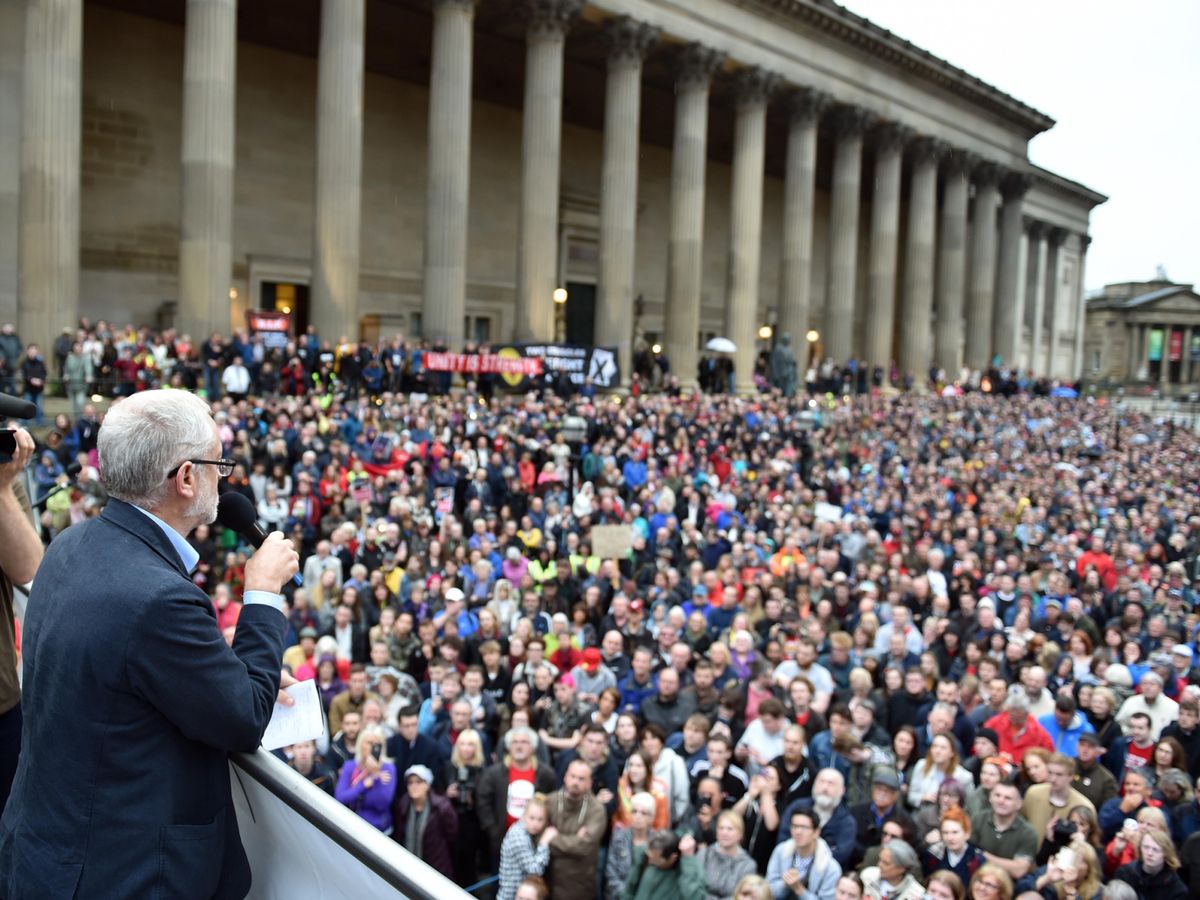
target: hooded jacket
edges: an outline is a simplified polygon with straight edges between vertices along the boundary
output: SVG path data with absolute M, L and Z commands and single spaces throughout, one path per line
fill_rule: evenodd
M 733 896 L 737 885 L 743 877 L 757 873 L 756 861 L 740 846 L 736 847 L 736 854 L 732 857 L 721 851 L 716 844 L 705 846 L 697 855 L 707 889 L 705 896 L 706 900 L 722 900 Z
M 1054 713 L 1039 718 L 1038 722 L 1049 736 L 1054 745 L 1054 750 L 1065 755 L 1073 758 L 1077 757 L 1078 740 L 1082 734 L 1094 732 L 1094 728 L 1082 713 L 1076 712 L 1067 728 L 1062 728 L 1058 723 Z
M 799 896 L 799 900 L 833 900 L 837 883 L 842 873 L 842 868 L 833 856 L 825 840 L 818 837 L 812 865 L 804 882 L 806 890 Z M 790 869 L 795 851 L 795 840 L 789 839 L 776 846 L 768 864 L 766 877 L 773 896 L 779 900 L 794 896 L 783 880 L 784 874 Z

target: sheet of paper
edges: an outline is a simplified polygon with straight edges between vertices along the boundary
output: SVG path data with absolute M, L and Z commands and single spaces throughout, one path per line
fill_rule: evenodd
M 292 707 L 284 707 L 277 701 L 262 741 L 263 748 L 270 751 L 301 741 L 318 739 L 323 733 L 325 727 L 323 711 L 315 680 L 306 680 L 284 689 L 295 701 Z

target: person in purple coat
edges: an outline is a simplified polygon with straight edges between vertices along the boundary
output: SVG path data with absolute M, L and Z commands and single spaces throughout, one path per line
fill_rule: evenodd
M 384 833 L 390 835 L 393 829 L 392 804 L 396 792 L 397 774 L 394 765 L 386 757 L 386 735 L 380 726 L 372 725 L 363 729 L 358 738 L 355 758 L 343 766 L 335 794 L 337 800 Z

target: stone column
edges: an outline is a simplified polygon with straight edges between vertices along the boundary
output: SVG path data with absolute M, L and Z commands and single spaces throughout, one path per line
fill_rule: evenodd
M 990 162 L 981 162 L 974 171 L 975 195 L 971 226 L 971 267 L 966 314 L 966 332 L 964 354 L 965 365 L 973 369 L 984 369 L 991 364 L 991 356 L 996 258 L 996 210 L 998 202 L 998 183 L 1002 173 L 1000 167 Z
M 900 341 L 899 368 L 912 375 L 914 385 L 925 385 L 932 356 L 931 323 L 933 304 L 938 162 L 944 152 L 944 145 L 933 139 L 921 138 L 913 143 L 911 153 L 913 164 L 909 198 L 904 283 L 904 302 Z
M 868 274 L 868 310 L 865 324 L 864 345 L 865 362 L 870 366 L 880 365 L 886 374 L 893 359 L 893 344 L 895 324 L 895 305 L 903 150 L 912 135 L 911 129 L 896 122 L 886 122 L 877 129 L 873 200 L 871 217 Z
M 1062 307 L 1065 302 L 1061 287 L 1063 264 L 1063 246 L 1067 233 L 1063 228 L 1051 228 L 1048 236 L 1049 256 L 1046 275 L 1046 305 L 1044 326 L 1048 335 L 1047 345 L 1043 373 L 1048 377 L 1055 377 L 1055 361 L 1058 344 L 1058 333 L 1061 328 Z
M 869 123 L 870 115 L 866 109 L 844 105 L 834 112 L 833 121 L 836 142 L 832 181 L 829 281 L 825 319 L 825 354 L 841 366 L 852 357 L 853 330 L 856 284 L 862 148 L 864 131 Z
M 310 318 L 322 337 L 335 341 L 343 334 L 355 341 L 359 334 L 358 291 L 359 284 L 365 0 L 322 0 L 318 70 L 317 127 L 317 166 L 314 219 L 314 254 Z
M 735 78 L 736 110 L 732 173 L 729 275 L 729 293 L 726 309 L 726 333 L 736 346 L 734 357 L 735 389 L 740 395 L 754 392 L 753 373 L 758 323 L 758 295 L 762 226 L 762 197 L 764 178 L 767 99 L 779 82 L 777 75 L 755 67 L 740 70 Z
M 609 22 L 606 33 L 609 45 L 606 93 L 600 214 L 600 263 L 595 325 L 595 339 L 597 346 L 617 347 L 622 384 L 628 384 L 631 375 L 635 253 L 636 237 L 640 104 L 642 66 L 645 55 L 658 38 L 659 29 L 626 17 Z
M 1078 282 L 1076 294 L 1076 320 L 1074 362 L 1072 369 L 1075 378 L 1083 377 L 1085 369 L 1084 349 L 1085 343 L 1086 317 L 1086 298 L 1085 281 L 1086 259 L 1087 250 L 1092 240 L 1088 234 L 1081 234 L 1078 270 Z M 1187 346 L 1185 346 L 1181 374 L 1186 371 L 1187 357 Z
M 1004 365 L 1009 366 L 1016 364 L 1023 320 L 1025 278 L 1021 271 L 1022 243 L 1024 239 L 1023 216 L 1023 198 L 1032 183 L 1028 175 L 1013 172 L 1007 175 L 1001 182 L 1000 190 L 1004 201 L 1001 213 L 999 264 L 996 303 L 994 313 L 994 331 L 992 355 L 1001 357 Z
M 831 98 L 827 93 L 803 87 L 788 98 L 790 120 L 787 148 L 783 211 L 778 332 L 790 335 L 798 369 L 802 373 L 807 364 L 808 345 L 805 336 L 810 327 L 812 279 L 812 253 L 818 124 L 822 113 L 828 107 Z
M 1126 371 L 1126 380 L 1131 381 L 1137 378 L 1139 363 L 1139 353 L 1141 346 L 1139 327 L 1135 324 L 1128 324 L 1127 329 L 1128 349 Z
M 50 359 L 53 338 L 65 326 L 75 324 L 79 314 L 79 199 L 81 95 L 82 0 L 31 0 L 25 5 L 24 60 L 20 176 L 18 269 L 19 273 L 18 332 L 25 342 L 37 342 L 45 358 Z
M 0 3 L 0 322 L 17 323 L 19 280 L 18 247 L 19 243 L 22 113 L 21 99 L 24 61 L 24 1 L 9 0 Z
M 463 339 L 466 285 L 466 265 L 470 162 L 474 0 L 433 0 L 433 30 L 429 104 L 427 193 L 425 215 L 424 274 L 422 333 L 427 339 L 444 342 L 449 346 L 458 346 Z
M 938 265 L 934 362 L 956 381 L 962 364 L 964 296 L 965 289 L 969 190 L 969 175 L 977 160 L 973 155 L 962 151 L 953 151 L 947 156 L 938 248 Z
M 1139 343 L 1140 353 L 1140 357 L 1137 375 L 1139 381 L 1150 381 L 1149 353 L 1150 349 L 1150 335 L 1153 325 L 1146 323 L 1139 324 L 1140 334 Z
M 552 341 L 555 336 L 555 311 L 552 297 L 558 281 L 560 160 L 564 44 L 569 23 L 583 6 L 583 0 L 526 0 L 525 11 L 527 16 L 520 217 L 519 222 L 515 335 L 517 340 Z
M 697 381 L 698 354 L 697 350 L 701 307 L 708 108 L 711 77 L 724 62 L 724 54 L 694 43 L 683 48 L 677 60 L 675 122 L 673 150 L 665 328 L 665 342 L 672 369 L 685 389 L 695 388 Z
M 1029 238 L 1030 279 L 1027 292 L 1027 301 L 1031 306 L 1031 334 L 1027 368 L 1033 371 L 1036 376 L 1042 374 L 1040 368 L 1043 357 L 1041 349 L 1046 293 L 1046 272 L 1048 260 L 1048 230 L 1044 223 L 1034 221 L 1030 226 Z
M 186 13 L 182 145 L 182 178 L 178 325 L 181 334 L 190 334 L 195 344 L 203 342 L 212 330 L 226 331 L 231 325 L 230 300 L 235 142 L 236 0 L 188 0 Z

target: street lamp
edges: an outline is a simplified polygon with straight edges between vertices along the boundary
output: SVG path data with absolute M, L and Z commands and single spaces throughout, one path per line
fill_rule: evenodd
M 806 332 L 805 338 L 809 346 L 808 364 L 812 365 L 815 359 L 819 358 L 820 351 L 819 347 L 820 333 L 815 329 L 811 329 Z
M 554 306 L 555 332 L 555 340 L 560 343 L 566 343 L 566 318 L 565 307 L 568 297 L 568 291 L 561 286 L 553 290 L 552 295 Z
M 758 329 L 758 336 L 760 340 L 767 341 L 771 339 L 773 332 L 772 328 L 769 324 L 765 324 Z
M 659 342 L 652 345 L 651 350 L 653 354 L 657 355 L 661 354 L 662 350 L 662 346 Z
M 554 289 L 552 296 L 555 303 L 561 305 L 566 303 L 568 298 L 568 291 L 562 287 Z

